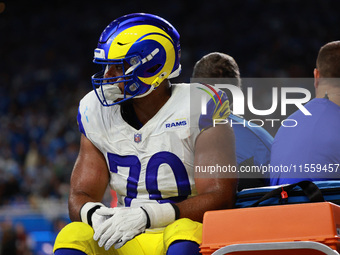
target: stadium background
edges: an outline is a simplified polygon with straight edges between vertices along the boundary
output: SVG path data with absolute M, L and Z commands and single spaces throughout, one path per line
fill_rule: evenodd
M 327 42 L 340 39 L 340 0 L 306 1 L 288 0 L 192 1 L 174 0 L 166 2 L 160 1 L 37 1 L 0 1 L 0 219 L 1 255 L 18 254 L 50 254 L 54 236 L 62 226 L 68 222 L 67 209 L 68 181 L 78 150 L 79 135 L 76 122 L 76 117 L 78 102 L 91 88 L 90 77 L 98 68 L 92 63 L 93 51 L 100 34 L 107 24 L 115 18 L 133 12 L 146 12 L 156 14 L 170 21 L 178 30 L 181 36 L 183 74 L 173 82 L 189 82 L 194 63 L 205 54 L 212 51 L 220 51 L 231 55 L 238 61 L 242 77 L 311 77 L 319 47 Z M 266 91 L 257 91 L 259 97 L 256 101 L 263 102 L 268 100 Z M 18 253 L 9 252 L 16 247 Z M 270 132 L 274 135 L 276 130 Z

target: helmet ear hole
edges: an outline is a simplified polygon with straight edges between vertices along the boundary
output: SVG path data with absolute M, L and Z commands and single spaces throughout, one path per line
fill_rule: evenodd
M 160 68 L 162 65 L 161 64 L 157 64 L 152 67 L 146 70 L 147 73 L 152 74 L 156 73 Z

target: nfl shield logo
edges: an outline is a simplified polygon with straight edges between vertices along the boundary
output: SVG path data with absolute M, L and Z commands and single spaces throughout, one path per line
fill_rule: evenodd
M 140 134 L 134 134 L 134 141 L 137 143 L 141 142 L 142 138 L 142 135 Z

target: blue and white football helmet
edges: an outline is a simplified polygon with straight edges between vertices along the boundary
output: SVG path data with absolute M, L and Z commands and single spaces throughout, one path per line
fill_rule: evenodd
M 124 16 L 117 19 L 110 23 L 101 34 L 97 47 L 94 52 L 94 63 L 103 65 L 103 70 L 97 73 L 92 76 L 92 82 L 94 90 L 103 106 L 111 106 L 129 99 L 146 96 L 159 86 L 164 79 L 168 79 L 176 77 L 180 74 L 181 69 L 180 62 L 180 49 L 179 34 L 175 28 L 167 21 L 157 16 L 150 14 L 137 13 Z M 123 71 L 123 75 L 116 77 L 104 78 L 105 71 L 111 65 L 120 65 Z M 124 83 L 124 93 L 122 93 L 118 87 L 118 83 Z M 121 99 L 117 103 L 116 99 Z

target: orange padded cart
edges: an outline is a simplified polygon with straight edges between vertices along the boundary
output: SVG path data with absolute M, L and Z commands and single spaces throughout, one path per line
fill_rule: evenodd
M 212 211 L 206 212 L 203 221 L 203 237 L 201 247 L 201 254 L 206 255 L 211 254 L 221 248 L 227 246 L 231 246 L 227 248 L 223 248 L 229 252 L 214 254 L 234 254 L 236 255 L 247 254 L 339 254 L 335 251 L 340 251 L 340 206 L 334 204 L 329 202 L 322 202 L 318 203 L 312 203 L 284 205 Z M 319 253 L 313 250 L 313 242 L 317 247 L 322 246 L 334 252 L 326 253 L 327 252 Z M 295 250 L 289 248 L 297 246 Z

